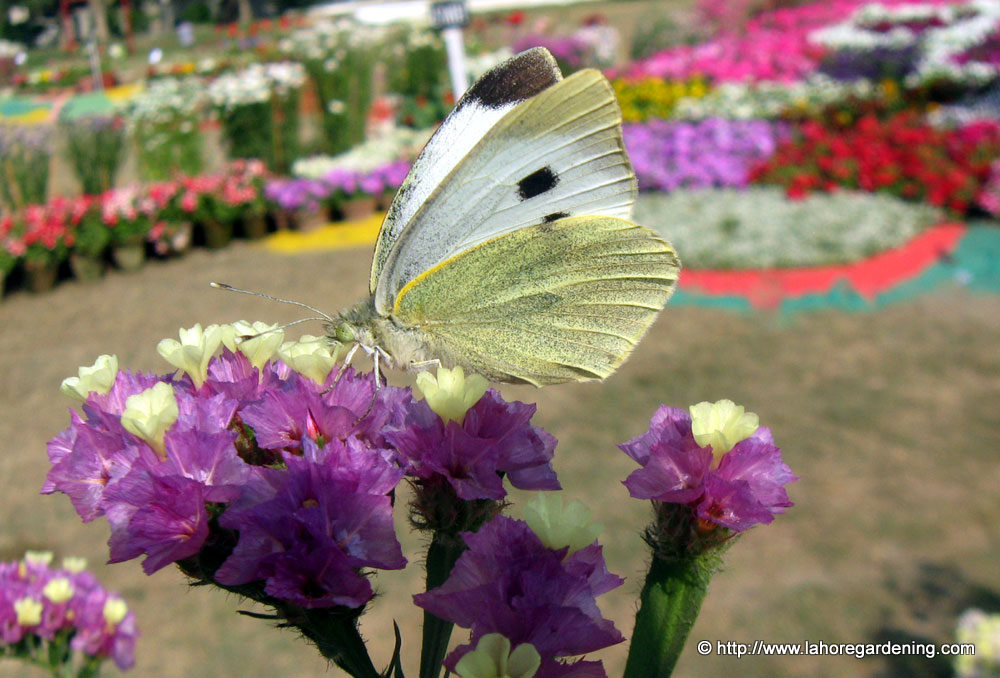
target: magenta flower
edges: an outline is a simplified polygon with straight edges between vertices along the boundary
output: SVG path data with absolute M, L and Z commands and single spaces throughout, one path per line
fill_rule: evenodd
M 552 490 L 561 489 L 551 463 L 556 443 L 555 437 L 529 423 L 536 409 L 536 405 L 505 401 L 496 390 L 490 388 L 466 414 L 462 423 L 451 421 L 446 424 L 424 401 L 415 402 L 407 411 L 401 428 L 386 432 L 386 438 L 398 451 L 407 474 L 422 480 L 444 478 L 452 485 L 459 497 L 466 500 L 481 499 L 499 500 L 506 496 L 502 481 L 505 474 L 516 488 L 530 490 Z
M 529 642 L 541 655 L 542 665 L 536 676 L 605 676 L 600 662 L 581 662 L 565 665 L 556 660 L 599 650 L 625 640 L 611 621 L 603 618 L 595 600 L 597 596 L 618 587 L 624 580 L 607 571 L 600 546 L 595 543 L 568 555 L 568 548 L 548 549 L 525 522 L 499 516 L 484 525 L 475 533 L 465 532 L 461 535 L 469 549 L 458 560 L 448 580 L 439 588 L 414 596 L 415 604 L 441 618 L 472 630 L 470 642 L 457 648 L 446 659 L 445 664 L 451 671 L 462 656 L 474 649 L 482 635 L 499 632 L 514 646 Z
M 71 636 L 70 649 L 97 658 L 110 657 L 123 671 L 134 665 L 134 646 L 138 634 L 134 616 L 118 595 L 104 589 L 92 574 L 82 569 L 83 561 L 68 560 L 62 568 L 49 568 L 50 553 L 29 553 L 24 560 L 0 563 L 0 654 L 17 657 L 20 651 L 17 647 L 5 648 L 4 644 L 12 647 L 30 635 L 49 642 L 60 636 Z M 72 658 L 59 655 L 58 662 L 72 662 Z M 58 675 L 69 674 L 63 666 Z M 38 656 L 46 656 L 43 650 Z
M 233 553 L 216 573 L 216 579 L 225 585 L 236 585 L 263 579 L 269 594 L 308 608 L 334 606 L 361 607 L 375 594 L 361 568 L 401 569 L 407 563 L 394 532 L 390 494 L 402 477 L 402 471 L 392 463 L 389 451 L 370 448 L 354 436 L 343 442 L 334 438 L 321 449 L 309 438 L 304 438 L 301 457 L 285 452 L 286 470 L 259 467 L 242 497 L 220 519 L 220 525 L 239 531 L 239 540 Z
M 689 506 L 699 519 L 739 532 L 759 523 L 772 523 L 775 514 L 782 513 L 792 505 L 784 488 L 786 484 L 798 479 L 783 461 L 769 429 L 752 425 L 754 431 L 719 454 L 713 451 L 714 442 L 701 445 L 692 429 L 692 416 L 684 410 L 661 406 L 651 420 L 649 430 L 619 447 L 643 467 L 631 473 L 625 483 L 632 497 Z

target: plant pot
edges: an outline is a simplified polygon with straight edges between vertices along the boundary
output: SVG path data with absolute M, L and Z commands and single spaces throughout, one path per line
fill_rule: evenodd
M 267 236 L 268 232 L 268 226 L 266 218 L 264 214 L 249 214 L 242 219 L 242 234 L 244 238 L 251 240 L 258 240 Z
M 389 208 L 396 195 L 396 189 L 391 189 L 383 192 L 378 199 L 378 209 L 385 211 Z
M 202 222 L 201 226 L 204 236 L 205 246 L 211 249 L 220 249 L 229 245 L 233 237 L 234 228 L 232 222 L 223 222 L 215 219 Z
M 170 254 L 183 254 L 191 248 L 193 236 L 193 223 L 189 221 L 185 221 L 174 224 L 174 233 L 167 238 L 167 242 Z
M 36 262 L 26 261 L 24 267 L 28 288 L 32 293 L 41 293 L 52 289 L 55 285 L 58 273 L 58 263 L 52 262 Z
M 294 227 L 295 217 L 294 213 L 288 210 L 279 208 L 272 213 L 275 223 L 277 231 L 291 230 Z
M 130 238 L 121 243 L 115 244 L 111 247 L 112 259 L 117 268 L 127 272 L 135 271 L 141 268 L 145 262 L 146 256 L 145 235 L 137 235 Z
M 375 196 L 363 196 L 350 199 L 341 203 L 340 208 L 343 214 L 345 221 L 358 221 L 369 217 L 375 213 L 376 205 L 376 200 Z
M 96 281 L 102 278 L 105 271 L 105 263 L 103 259 L 100 255 L 88 254 L 78 252 L 74 252 L 69 255 L 69 260 L 70 268 L 75 278 L 83 282 L 91 282 Z
M 330 221 L 324 207 L 318 210 L 312 210 L 301 208 L 296 211 L 295 221 L 297 230 L 306 232 L 310 231 L 314 231 L 326 225 Z

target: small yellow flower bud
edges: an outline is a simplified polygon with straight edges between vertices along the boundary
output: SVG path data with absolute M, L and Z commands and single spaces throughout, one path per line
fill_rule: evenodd
M 103 609 L 103 615 L 105 620 L 109 627 L 114 628 L 124 619 L 128 611 L 126 603 L 121 598 L 108 598 L 105 603 Z
M 728 452 L 739 442 L 751 436 L 759 426 L 759 417 L 751 412 L 746 412 L 744 406 L 738 406 L 731 400 L 721 400 L 714 403 L 702 402 L 688 408 L 692 418 L 692 432 L 696 442 L 701 446 L 711 446 L 715 457 L 714 465 L 717 466 L 722 456 Z
M 461 678 L 532 678 L 540 668 L 541 658 L 537 650 L 529 643 L 520 644 L 511 653 L 511 645 L 509 640 L 501 634 L 491 633 L 481 637 L 475 650 L 464 655 L 456 665 L 456 674 Z
M 276 329 L 278 325 L 256 321 L 251 324 L 242 320 L 231 324 L 237 333 L 236 337 L 238 349 L 257 369 L 261 369 L 270 360 L 284 340 L 284 331 Z
M 37 565 L 44 565 L 46 566 L 50 564 L 54 556 L 53 552 L 49 551 L 37 551 L 29 550 L 25 552 L 24 559 L 25 563 Z
M 574 500 L 564 503 L 561 495 L 554 492 L 540 492 L 524 508 L 525 520 L 546 547 L 555 550 L 569 546 L 569 555 L 593 543 L 603 528 L 601 524 L 592 522 L 593 513 L 587 506 L 578 500 Z
M 158 353 L 168 362 L 175 367 L 184 371 L 190 376 L 196 388 L 200 388 L 207 376 L 207 367 L 210 360 L 217 350 L 222 342 L 223 332 L 219 325 L 210 325 L 203 330 L 200 324 L 195 324 L 192 328 L 179 330 L 180 341 L 168 338 L 160 341 L 157 347 Z
M 444 422 L 455 421 L 461 424 L 467 411 L 480 400 L 489 387 L 488 381 L 480 375 L 472 374 L 466 377 L 462 366 L 453 369 L 439 368 L 436 377 L 428 371 L 417 374 L 416 386 L 432 410 L 439 415 Z
M 346 348 L 342 343 L 333 344 L 327 338 L 310 335 L 303 335 L 297 342 L 285 342 L 278 350 L 278 357 L 295 371 L 320 384 L 324 383 L 327 378 Z
M 65 557 L 62 561 L 62 568 L 67 571 L 74 574 L 81 572 L 87 567 L 87 559 L 80 557 Z
M 74 591 L 73 585 L 69 579 L 64 577 L 59 577 L 50 580 L 43 589 L 43 595 L 55 604 L 61 604 L 71 599 L 73 595 Z
M 165 457 L 164 435 L 177 419 L 179 414 L 177 401 L 171 385 L 164 382 L 159 382 L 152 387 L 126 399 L 126 408 L 121 417 L 122 424 L 125 429 L 148 442 L 158 454 Z
M 40 624 L 43 607 L 42 603 L 31 598 L 22 598 L 14 602 L 14 607 L 18 624 L 22 626 L 35 626 Z
M 101 395 L 106 394 L 110 391 L 115 381 L 118 370 L 118 361 L 116 355 L 100 355 L 92 366 L 81 366 L 78 370 L 78 376 L 65 378 L 61 383 L 60 391 L 67 396 L 81 400 L 86 400 L 90 392 L 96 392 Z

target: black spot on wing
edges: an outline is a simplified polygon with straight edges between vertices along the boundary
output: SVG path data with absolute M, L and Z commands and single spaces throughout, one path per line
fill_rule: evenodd
M 544 48 L 538 47 L 523 52 L 501 63 L 483 75 L 465 93 L 455 108 L 460 108 L 473 102 L 488 108 L 499 108 L 509 104 L 529 99 L 560 80 L 562 76 L 551 54 Z
M 522 179 L 518 183 L 518 189 L 519 195 L 522 200 L 526 200 L 551 190 L 558 182 L 558 176 L 554 173 L 550 167 L 545 167 L 532 173 Z
M 566 218 L 570 215 L 565 212 L 555 212 L 544 217 L 543 220 L 544 223 L 550 223 L 556 221 L 560 219 Z

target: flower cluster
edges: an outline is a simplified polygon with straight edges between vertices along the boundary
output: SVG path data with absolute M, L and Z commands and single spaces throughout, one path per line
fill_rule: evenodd
M 855 55 L 870 68 L 874 64 L 885 65 L 887 61 L 902 61 L 896 67 L 909 84 L 915 86 L 943 81 L 979 86 L 995 79 L 1000 73 L 1000 43 L 996 40 L 1000 32 L 1000 7 L 990 0 L 968 0 L 954 3 L 930 2 L 908 3 L 895 6 L 878 3 L 865 4 L 845 20 L 811 33 L 810 40 L 836 52 Z
M 240 106 L 271 101 L 274 97 L 283 97 L 302 87 L 305 82 L 305 70 L 301 64 L 289 61 L 263 64 L 254 63 L 242 70 L 223 74 L 213 80 L 208 87 L 207 94 L 212 104 L 223 110 L 231 110 Z
M 702 402 L 691 407 L 689 411 L 661 406 L 651 419 L 648 431 L 619 446 L 642 467 L 631 474 L 624 483 L 632 496 L 682 508 L 672 512 L 669 523 L 659 525 L 672 533 L 661 536 L 672 540 L 669 544 L 657 539 L 657 547 L 675 551 L 744 531 L 757 524 L 772 522 L 775 514 L 783 513 L 792 505 L 783 486 L 797 479 L 784 462 L 768 428 L 759 426 L 758 416 L 726 399 L 715 403 Z
M 933 128 L 912 112 L 903 112 L 882 121 L 873 116 L 865 116 L 854 126 L 844 129 L 834 124 L 808 120 L 801 128 L 801 138 L 781 145 L 775 155 L 753 170 L 752 180 L 785 186 L 789 197 L 799 198 L 815 190 L 832 190 L 838 186 L 891 193 L 905 199 L 923 201 L 961 213 L 972 205 L 989 173 L 990 162 L 1000 155 L 1000 125 L 983 124 L 957 130 L 940 130 Z
M 462 673 L 464 667 L 472 668 L 487 658 L 475 655 L 490 654 L 488 646 L 499 641 L 504 648 L 501 660 L 506 660 L 512 646 L 533 657 L 536 672 L 520 674 L 539 678 L 561 676 L 606 676 L 601 662 L 581 661 L 564 664 L 559 659 L 585 654 L 622 642 L 624 638 L 611 621 L 603 618 L 595 602 L 595 597 L 619 587 L 624 580 L 606 570 L 601 548 L 592 533 L 579 544 L 547 540 L 548 532 L 541 530 L 537 512 L 530 523 L 498 515 L 474 533 L 466 532 L 461 535 L 469 549 L 459 559 L 448 581 L 439 588 L 414 596 L 414 603 L 437 616 L 472 630 L 469 642 L 454 649 L 445 660 L 445 667 L 462 675 L 518 675 L 514 673 Z
M 75 251 L 90 257 L 101 257 L 109 245 L 149 241 L 157 244 L 168 223 L 207 219 L 231 221 L 256 209 L 263 210 L 263 182 L 267 175 L 265 166 L 257 161 L 233 161 L 222 172 L 145 185 L 132 185 L 110 190 L 98 195 L 86 195 L 71 199 L 57 197 L 42 205 L 31 205 L 0 220 L 0 243 L 11 265 L 19 259 L 46 264 L 59 263 Z
M 831 193 L 817 193 L 801 200 L 789 201 L 781 188 L 768 186 L 750 186 L 745 188 L 641 194 L 636 203 L 633 220 L 663 234 L 684 256 L 685 267 L 689 269 L 758 269 L 830 265 L 855 261 L 902 245 L 929 227 L 942 221 L 942 211 L 927 204 L 907 202 L 883 193 L 869 193 L 844 190 Z
M 410 163 L 403 161 L 395 161 L 363 172 L 344 168 L 333 168 L 318 178 L 300 178 L 296 179 L 278 178 L 267 182 L 264 192 L 267 199 L 281 208 L 287 210 L 303 209 L 309 211 L 316 211 L 322 206 L 336 207 L 342 201 L 361 196 L 372 196 L 381 197 L 384 193 L 398 189 L 409 171 Z
M 668 81 L 661 78 L 648 77 L 635 80 L 617 78 L 612 82 L 622 113 L 624 122 L 644 122 L 650 119 L 665 119 L 671 117 L 676 103 L 683 99 L 699 99 L 705 96 L 710 89 L 706 82 L 698 77 L 687 80 Z
M 1000 614 L 990 614 L 978 609 L 969 609 L 962 614 L 958 621 L 956 633 L 956 643 L 971 643 L 975 648 L 975 653 L 963 653 L 956 656 L 954 662 L 955 674 L 957 678 L 987 678 L 1000 674 Z
M 626 147 L 632 159 L 640 190 L 672 191 L 681 188 L 706 188 L 716 186 L 726 187 L 746 185 L 752 167 L 773 154 L 781 141 L 788 137 L 788 125 L 764 120 L 731 120 L 714 118 L 696 122 L 686 122 L 655 120 L 642 124 L 625 125 L 623 130 Z
M 149 574 L 175 561 L 188 573 L 245 593 L 245 586 L 261 586 L 260 595 L 308 608 L 363 607 L 374 593 L 365 575 L 371 569 L 397 569 L 406 565 L 393 529 L 391 493 L 405 474 L 438 487 L 445 485 L 461 498 L 499 500 L 505 496 L 498 473 L 504 474 L 521 489 L 558 489 L 550 463 L 555 440 L 529 423 L 534 407 L 504 401 L 494 392 L 485 393 L 460 373 L 440 370 L 438 380 L 423 378 L 427 401 L 415 401 L 408 389 L 376 386 L 373 377 L 333 369 L 341 350 L 324 339 L 306 336 L 296 342 L 283 342 L 283 332 L 275 326 L 241 322 L 230 325 L 195 326 L 159 343 L 158 353 L 184 373 L 181 377 L 119 371 L 115 356 L 106 356 L 63 383 L 63 392 L 82 401 L 82 414 L 71 414 L 71 425 L 49 443 L 50 470 L 42 493 L 64 492 L 84 522 L 104 515 L 111 527 L 110 550 L 112 563 L 144 556 L 143 568 Z M 222 549 L 206 560 L 217 568 L 205 574 L 200 559 L 206 549 Z M 448 414 L 447 425 L 434 410 Z
M 134 665 L 134 647 L 138 634 L 134 614 L 119 595 L 105 589 L 91 573 L 85 570 L 86 562 L 79 558 L 65 558 L 61 567 L 51 567 L 52 552 L 28 552 L 22 560 L 0 563 L 0 654 L 23 659 L 49 668 L 56 675 L 77 675 L 69 672 L 74 662 L 73 652 L 79 653 L 78 664 L 92 672 L 78 675 L 96 675 L 97 668 L 104 659 L 111 658 L 120 669 L 125 670 Z

